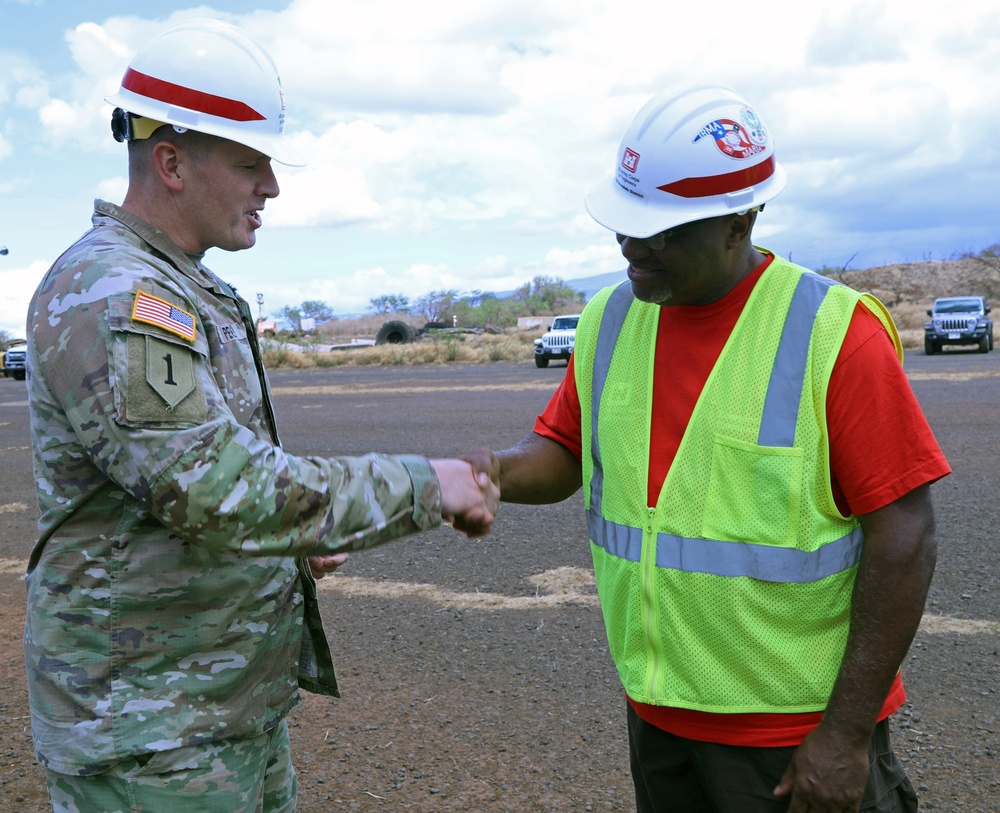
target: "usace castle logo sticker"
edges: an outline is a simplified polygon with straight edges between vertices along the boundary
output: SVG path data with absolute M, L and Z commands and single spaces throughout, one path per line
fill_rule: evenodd
M 765 150 L 767 142 L 767 133 L 762 121 L 752 109 L 744 108 L 741 113 L 742 122 L 737 122 L 730 119 L 717 119 L 704 126 L 691 142 L 696 143 L 704 138 L 712 138 L 722 153 L 734 159 L 740 160 L 749 158 Z

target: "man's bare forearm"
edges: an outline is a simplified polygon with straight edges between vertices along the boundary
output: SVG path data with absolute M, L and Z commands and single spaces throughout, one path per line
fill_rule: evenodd
M 556 442 L 532 432 L 513 447 L 496 453 L 500 466 L 499 481 L 502 501 L 532 504 L 545 504 L 559 502 L 569 497 L 580 488 L 582 477 L 580 463 L 567 448 Z
M 918 628 L 935 563 L 934 522 L 928 486 L 921 487 L 876 512 L 859 517 L 864 533 L 864 546 L 852 596 L 850 632 L 841 666 L 821 723 L 797 749 L 775 792 L 780 796 L 791 796 L 789 813 L 858 810 L 868 774 L 868 745 L 886 695 Z
M 919 625 L 936 560 L 933 517 L 928 486 L 924 486 L 901 498 L 886 508 L 861 518 L 866 540 L 852 595 L 851 630 L 839 677 L 831 696 L 826 715 L 831 723 L 850 720 L 859 725 L 868 716 L 872 726 L 886 695 L 880 687 L 887 689 L 907 652 Z
M 582 480 L 581 465 L 567 448 L 556 442 L 532 432 L 513 447 L 497 452 L 481 449 L 463 457 L 473 465 L 474 470 L 487 472 L 493 481 L 499 485 L 501 501 L 506 502 L 530 504 L 546 504 L 559 502 L 569 497 L 580 488 Z

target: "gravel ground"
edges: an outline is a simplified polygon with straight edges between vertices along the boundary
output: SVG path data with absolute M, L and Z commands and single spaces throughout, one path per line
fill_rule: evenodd
M 633 811 L 627 764 L 624 699 L 607 650 L 589 567 L 580 495 L 554 507 L 504 506 L 492 536 L 472 541 L 444 529 L 353 557 L 335 577 L 325 580 L 321 600 L 334 648 L 344 697 L 339 702 L 310 695 L 289 719 L 301 787 L 300 811 Z M 993 540 L 998 514 L 994 445 L 1000 420 L 1000 354 L 949 352 L 928 359 L 916 351 L 906 361 L 913 385 L 955 470 L 934 488 L 941 555 L 923 625 L 903 670 L 910 701 L 893 722 L 894 743 L 922 797 L 922 809 L 958 813 L 1000 812 L 1000 733 L 1000 550 Z M 277 371 L 271 375 L 283 441 L 291 452 L 322 454 L 418 451 L 433 455 L 456 454 L 477 445 L 507 447 L 524 435 L 563 375 L 562 366 L 539 371 L 530 360 L 523 364 Z M 23 383 L 0 379 L 0 516 L 0 678 L 8 688 L 0 697 L 0 811 L 47 811 L 43 776 L 32 757 L 20 647 L 23 604 L 21 573 L 33 539 L 34 512 Z

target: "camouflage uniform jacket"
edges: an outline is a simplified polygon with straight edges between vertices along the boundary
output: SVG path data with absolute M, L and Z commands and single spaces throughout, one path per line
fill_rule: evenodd
M 441 523 L 440 484 L 423 457 L 373 455 L 327 459 L 291 456 L 280 448 L 249 307 L 233 291 L 158 230 L 118 207 L 98 200 L 91 230 L 59 258 L 41 282 L 28 309 L 29 389 L 33 459 L 40 512 L 39 537 L 28 566 L 25 652 L 36 757 L 56 772 L 84 775 L 101 772 L 125 756 L 260 733 L 275 725 L 299 701 L 298 687 L 337 696 L 336 681 L 305 556 L 361 549 Z

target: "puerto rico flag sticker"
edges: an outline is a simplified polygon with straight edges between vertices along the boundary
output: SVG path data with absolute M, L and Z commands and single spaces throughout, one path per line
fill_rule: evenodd
M 707 124 L 702 128 L 691 142 L 696 143 L 706 137 L 711 138 L 722 153 L 737 160 L 748 159 L 764 151 L 767 144 L 767 132 L 762 122 L 753 110 L 746 108 L 742 111 L 741 123 L 730 119 L 718 119 Z
M 136 295 L 132 311 L 132 321 L 144 323 L 156 326 L 193 343 L 196 337 L 196 320 L 194 315 L 164 300 L 140 290 Z

